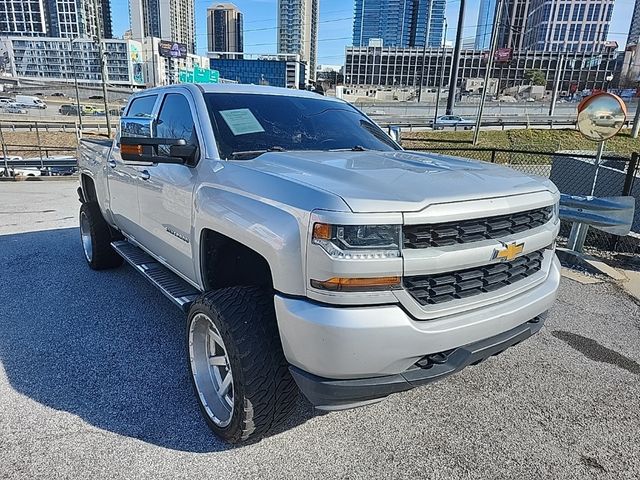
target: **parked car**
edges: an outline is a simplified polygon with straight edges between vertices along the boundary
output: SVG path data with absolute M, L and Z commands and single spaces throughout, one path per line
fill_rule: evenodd
M 104 97 L 101 95 L 93 95 L 89 97 L 89 99 L 94 100 L 102 100 Z
M 463 119 L 462 117 L 454 115 L 444 115 L 438 117 L 434 123 L 433 128 L 434 130 L 443 129 L 446 127 L 462 127 L 466 130 L 472 129 L 475 124 L 475 122 L 471 120 Z
M 77 167 L 73 166 L 51 166 L 40 169 L 42 176 L 69 176 L 75 174 L 77 171 Z
M 9 103 L 2 106 L 2 108 L 6 113 L 17 114 L 26 114 L 29 112 L 25 108 L 17 104 L 13 103 Z
M 0 107 L 14 103 L 14 102 L 12 99 L 8 98 L 0 98 Z
M 62 97 L 66 96 L 64 94 L 59 92 L 56 92 L 51 94 L 52 97 Z
M 370 404 L 392 394 L 435 381 L 510 348 L 541 330 L 560 283 L 560 265 L 555 254 L 555 239 L 560 229 L 558 190 L 552 182 L 492 163 L 404 150 L 359 109 L 341 100 L 301 90 L 236 84 L 183 84 L 156 88 L 132 95 L 116 139 L 82 139 L 79 148 L 80 241 L 89 267 L 96 270 L 118 267 L 126 260 L 187 314 L 184 345 L 191 378 L 202 413 L 214 433 L 234 444 L 270 433 L 284 422 L 301 392 L 319 410 L 339 410 Z M 463 388 L 457 396 L 475 394 Z M 138 306 L 145 298 L 130 298 Z M 125 351 L 118 361 L 127 362 Z

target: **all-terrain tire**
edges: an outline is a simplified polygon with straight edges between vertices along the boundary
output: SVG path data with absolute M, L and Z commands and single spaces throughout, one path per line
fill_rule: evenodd
M 79 216 L 80 221 L 81 239 L 86 260 L 90 267 L 95 270 L 99 270 L 118 267 L 123 263 L 123 259 L 110 245 L 112 241 L 121 238 L 113 232 L 103 217 L 99 206 L 97 202 L 86 202 L 81 205 Z
M 187 321 L 187 351 L 192 353 L 189 346 L 192 323 L 197 314 L 204 314 L 214 323 L 224 342 L 233 379 L 233 412 L 227 426 L 221 427 L 215 423 L 207 412 L 194 377 L 193 361 L 189 361 L 191 377 L 201 410 L 210 428 L 221 438 L 231 443 L 239 443 L 250 439 L 254 440 L 269 434 L 289 417 L 298 397 L 298 389 L 289 371 L 289 366 L 284 356 L 276 320 L 272 290 L 256 286 L 239 286 L 220 289 L 202 294 L 191 306 Z

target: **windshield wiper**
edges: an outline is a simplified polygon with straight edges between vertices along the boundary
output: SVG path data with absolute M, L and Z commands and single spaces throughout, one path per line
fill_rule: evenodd
M 365 151 L 369 150 L 360 145 L 355 145 L 355 146 L 348 148 L 331 149 L 327 151 L 333 152 L 348 151 Z
M 231 153 L 231 158 L 254 158 L 262 154 L 269 152 L 284 152 L 287 150 L 280 146 L 273 146 L 267 149 L 257 150 L 237 151 Z

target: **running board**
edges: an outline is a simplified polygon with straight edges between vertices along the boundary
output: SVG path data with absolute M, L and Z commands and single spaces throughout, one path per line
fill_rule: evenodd
M 144 251 L 126 240 L 116 241 L 111 243 L 112 248 L 135 269 L 145 277 L 165 295 L 185 312 L 188 310 L 191 304 L 197 297 L 200 293 L 197 289 L 177 275 Z

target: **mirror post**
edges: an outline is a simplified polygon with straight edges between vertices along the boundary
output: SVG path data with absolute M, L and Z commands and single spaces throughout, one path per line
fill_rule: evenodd
M 595 169 L 594 178 L 591 191 L 591 196 L 593 196 L 595 191 L 601 159 L 604 151 L 605 145 L 605 140 L 601 140 L 598 145 L 595 157 Z

